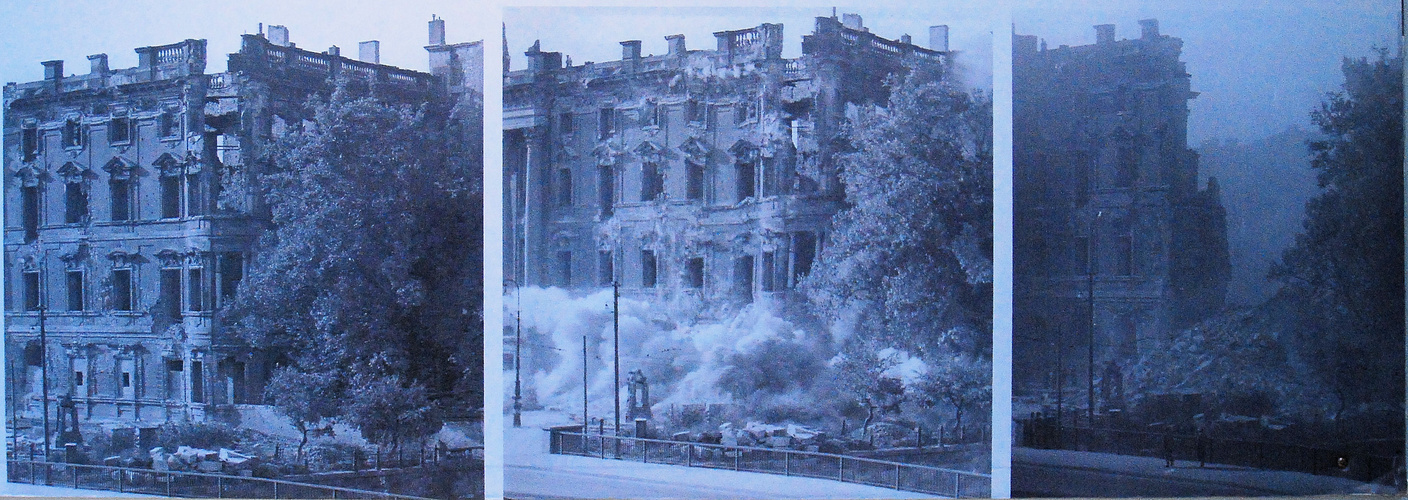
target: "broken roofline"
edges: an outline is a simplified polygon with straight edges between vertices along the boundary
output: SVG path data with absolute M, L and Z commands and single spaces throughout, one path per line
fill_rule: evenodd
M 794 65 L 802 58 L 783 59 L 781 55 L 783 32 L 783 24 L 764 23 L 756 27 L 714 32 L 717 47 L 712 50 L 702 49 L 688 50 L 683 35 L 677 34 L 664 36 L 669 50 L 663 55 L 641 56 L 641 40 L 622 40 L 623 53 L 620 61 L 590 62 L 573 67 L 568 56 L 565 67 L 563 53 L 542 51 L 537 41 L 524 53 L 528 58 L 528 69 L 507 72 L 514 76 L 556 70 L 590 71 L 601 74 L 612 74 L 622 71 L 635 72 L 659 69 L 672 59 L 694 54 L 725 59 L 731 64 L 740 57 L 755 56 L 744 60 L 781 60 Z M 803 57 L 818 51 L 816 44 L 809 42 L 815 37 L 838 37 L 843 44 L 883 57 L 895 57 L 916 56 L 920 58 L 939 61 L 952 54 L 948 47 L 948 25 L 938 25 L 930 27 L 931 49 L 913 44 L 908 34 L 895 41 L 876 35 L 860 25 L 859 16 L 855 16 L 851 27 L 832 17 L 817 17 L 814 32 L 803 36 Z M 848 22 L 852 21 L 853 14 L 846 14 Z

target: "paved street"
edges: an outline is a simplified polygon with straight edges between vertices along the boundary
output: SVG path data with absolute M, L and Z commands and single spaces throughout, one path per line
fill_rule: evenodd
M 1211 464 L 1199 469 L 1197 462 L 1177 461 L 1174 468 L 1166 468 L 1163 459 L 1077 451 L 1013 448 L 1012 493 L 1014 497 L 1049 497 L 1053 496 L 1106 497 L 1247 496 L 1377 493 L 1375 485 L 1341 478 L 1282 471 L 1270 471 L 1241 467 Z
M 523 428 L 507 428 L 505 438 L 504 475 L 505 497 L 522 499 L 541 498 L 619 498 L 652 499 L 677 498 L 685 499 L 844 498 L 886 499 L 893 498 L 935 498 L 921 494 L 826 480 L 634 462 L 547 454 L 548 433 L 542 428 L 569 423 L 565 415 L 553 412 L 528 412 L 523 415 Z

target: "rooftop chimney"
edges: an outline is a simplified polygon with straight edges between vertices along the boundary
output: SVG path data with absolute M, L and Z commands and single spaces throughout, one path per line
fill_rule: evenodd
M 850 13 L 842 14 L 842 24 L 847 28 L 858 31 L 863 29 L 863 23 L 861 15 Z
M 432 19 L 429 23 L 429 45 L 436 46 L 445 45 L 445 27 L 444 20 L 432 15 Z
M 328 51 L 326 52 L 330 55 L 335 56 L 340 56 L 340 49 L 339 47 L 334 45 L 334 46 L 329 47 Z
M 929 34 L 930 40 L 929 45 L 932 50 L 947 52 L 949 49 L 949 27 L 946 25 L 939 25 L 929 27 Z
M 101 75 L 107 75 L 109 72 L 108 57 L 106 54 L 97 54 L 93 55 L 89 55 L 88 58 L 90 62 L 90 74 Z
M 1106 44 L 1114 42 L 1115 34 L 1115 24 L 1102 24 L 1100 25 L 1095 25 L 1094 27 L 1096 31 L 1097 39 L 1097 44 Z
M 668 44 L 668 55 L 673 56 L 683 56 L 687 52 L 685 38 L 683 34 L 668 35 L 665 38 Z
M 900 39 L 900 42 L 904 44 L 912 44 L 912 40 L 911 36 L 907 34 L 903 34 Z
M 359 43 L 359 61 L 376 64 L 380 64 L 379 57 L 379 41 L 373 40 L 371 41 L 364 41 Z
M 1147 19 L 1138 21 L 1141 27 L 1141 38 L 1146 39 L 1151 39 L 1159 37 L 1159 28 L 1157 19 Z
M 63 78 L 64 75 L 63 60 L 52 60 L 40 63 L 44 66 L 45 72 L 44 80 L 59 80 Z
M 268 39 L 271 44 L 286 47 L 290 45 L 289 40 L 289 32 L 288 28 L 282 25 L 270 25 L 268 28 Z
M 622 55 L 622 60 L 627 71 L 631 72 L 635 71 L 640 59 L 642 42 L 639 40 L 629 40 L 620 42 L 623 48 Z

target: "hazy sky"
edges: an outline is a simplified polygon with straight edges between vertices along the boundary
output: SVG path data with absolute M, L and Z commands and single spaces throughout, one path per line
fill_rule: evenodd
M 433 13 L 446 20 L 447 43 L 490 39 L 496 48 L 499 35 L 497 9 L 484 7 L 481 2 L 447 1 L 406 3 L 330 0 L 296 1 L 253 0 L 176 2 L 151 0 L 101 1 L 10 1 L 0 3 L 0 82 L 25 82 L 43 78 L 42 60 L 63 59 L 67 74 L 86 74 L 89 70 L 88 54 L 108 53 L 112 69 L 136 67 L 135 47 L 174 43 L 189 38 L 207 40 L 207 72 L 223 72 L 229 53 L 238 51 L 241 34 L 258 32 L 259 24 L 288 26 L 291 40 L 300 48 L 321 52 L 336 44 L 345 56 L 356 58 L 358 41 L 379 40 L 382 63 L 423 71 L 427 70 L 428 23 Z
M 1265 137 L 1294 125 L 1307 129 L 1314 128 L 1309 115 L 1327 91 L 1340 90 L 1342 57 L 1371 57 L 1375 46 L 1391 48 L 1391 55 L 1397 51 L 1398 0 L 1350 0 L 1341 2 L 1271 1 L 1236 2 L 1231 6 L 1207 2 L 1167 1 L 1159 2 L 1056 3 L 1060 7 L 1019 8 L 1012 13 L 1016 33 L 1043 37 L 1050 48 L 1095 43 L 1094 24 L 1115 24 L 1117 39 L 1139 37 L 1138 19 L 1158 18 L 1161 33 L 1184 39 L 1183 58 L 1192 77 L 1192 90 L 1202 93 L 1190 102 L 1189 144 L 1196 146 L 1205 139 L 1232 137 L 1246 139 Z
M 551 7 L 512 8 L 504 13 L 512 69 L 524 69 L 524 53 L 537 39 L 542 41 L 542 50 L 562 52 L 576 64 L 617 60 L 621 57 L 621 40 L 642 40 L 642 54 L 663 54 L 667 52 L 666 35 L 685 34 L 688 49 L 715 49 L 716 43 L 712 32 L 755 27 L 763 23 L 781 23 L 784 27 L 784 58 L 801 56 L 801 37 L 812 32 L 816 17 L 831 15 L 831 7 L 819 5 L 815 7 L 643 8 L 607 7 L 603 8 Z M 991 87 L 992 30 L 1002 22 L 987 7 L 970 4 L 914 2 L 922 5 L 870 6 L 839 6 L 836 13 L 858 13 L 871 32 L 888 39 L 896 39 L 905 34 L 911 35 L 915 44 L 929 47 L 929 25 L 950 25 L 949 49 L 962 51 L 961 64 L 984 81 L 983 88 Z

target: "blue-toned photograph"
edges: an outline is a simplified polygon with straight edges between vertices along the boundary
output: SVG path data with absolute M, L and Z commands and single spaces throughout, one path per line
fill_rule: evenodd
M 939 5 L 861 10 L 758 8 L 509 8 L 505 12 L 503 93 L 505 496 L 526 498 L 855 498 L 986 497 L 991 490 L 993 224 L 992 15 L 977 8 Z
M 3 91 L 5 357 L 6 494 L 75 496 L 131 494 L 190 497 L 323 498 L 480 498 L 484 497 L 482 297 L 483 44 L 463 37 L 486 30 L 463 7 L 418 7 L 386 15 L 337 5 L 245 5 L 189 9 L 150 1 L 121 7 L 93 2 L 82 5 L 14 4 L 0 8 L 4 20 Z
M 1013 12 L 1014 262 L 1013 301 L 1013 496 L 1254 496 L 1404 492 L 1403 65 L 1397 2 L 1356 1 L 1332 6 L 1312 2 L 1205 4 L 1200 3 L 1092 4 L 1019 8 Z

